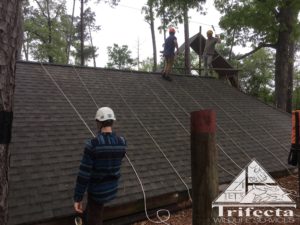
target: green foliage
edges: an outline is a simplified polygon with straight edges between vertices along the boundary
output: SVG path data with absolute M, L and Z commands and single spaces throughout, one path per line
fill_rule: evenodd
M 129 50 L 127 45 L 122 45 L 121 48 L 118 44 L 114 44 L 111 48 L 111 46 L 107 48 L 108 52 L 109 62 L 108 61 L 107 66 L 108 68 L 123 69 L 131 69 L 131 67 L 135 65 L 134 61 L 131 57 L 131 51 Z
M 161 22 L 161 25 L 157 28 L 161 31 L 166 30 L 168 26 L 172 25 L 172 26 L 176 27 L 178 24 L 183 23 L 183 13 L 185 9 L 196 9 L 202 13 L 201 11 L 203 10 L 202 4 L 205 3 L 205 0 L 152 0 L 148 0 L 147 2 L 147 6 L 152 6 L 154 11 L 156 12 L 156 17 L 160 18 Z M 145 13 L 145 20 L 148 21 L 149 19 L 149 15 L 147 7 L 145 7 L 141 11 Z
M 242 70 L 239 74 L 240 76 L 240 82 L 241 88 L 244 92 L 262 100 L 267 103 L 272 104 L 274 103 L 274 73 L 274 66 L 273 68 L 274 60 L 274 54 L 271 52 L 264 49 L 261 49 L 249 57 L 243 60 L 241 64 Z
M 83 38 L 85 42 L 89 41 L 92 37 L 90 32 L 96 32 L 100 30 L 101 28 L 100 26 L 96 25 L 96 18 L 95 20 L 96 14 L 92 11 L 90 7 L 88 7 L 88 8 L 84 10 L 83 17 L 83 24 L 84 38 Z M 76 17 L 75 31 L 75 35 L 73 39 L 73 43 L 72 43 L 75 50 L 74 50 L 70 53 L 74 56 L 76 65 L 80 65 L 81 63 L 81 45 L 80 47 L 81 39 L 81 23 L 80 18 Z M 96 53 L 98 49 L 97 47 L 86 44 L 85 43 L 83 53 L 85 61 L 86 62 L 90 61 L 93 57 L 94 55 L 96 58 L 97 54 Z
M 23 50 L 27 60 L 30 54 L 34 60 L 43 61 L 47 61 L 53 63 L 60 63 L 64 64 L 67 63 L 67 47 L 71 36 L 72 41 L 69 45 L 73 47 L 71 53 L 75 59 L 75 64 L 80 64 L 80 56 L 81 52 L 80 47 L 80 32 L 81 26 L 79 17 L 75 17 L 75 26 L 72 25 L 72 17 L 66 13 L 66 0 L 26 0 L 23 5 L 24 17 L 24 39 Z M 91 40 L 91 32 L 99 31 L 101 27 L 95 24 L 95 14 L 90 8 L 86 8 L 83 15 L 84 21 L 84 39 L 86 42 Z M 86 44 L 83 53 L 86 62 L 97 56 L 97 48 L 93 46 Z M 115 6 L 120 0 L 113 0 L 105 2 Z
M 97 0 L 97 3 L 102 2 L 103 2 L 110 5 L 112 7 L 117 6 L 120 1 L 121 0 Z M 85 0 L 86 2 L 89 0 Z
M 183 75 L 186 73 L 185 70 L 185 63 L 184 54 L 182 53 L 175 57 L 174 63 L 172 71 L 172 73 L 176 74 L 180 74 Z M 194 68 L 194 69 L 199 67 L 199 57 L 195 52 L 191 51 L 190 58 L 191 56 L 191 67 Z M 164 65 L 164 59 L 162 56 L 160 64 L 161 70 L 163 69 Z M 193 74 L 196 73 L 198 73 L 198 71 L 194 70 Z
M 294 83 L 293 100 L 293 110 L 300 110 L 300 71 L 299 69 L 295 71 L 294 78 Z
M 288 2 L 290 2 L 292 11 L 298 12 L 300 8 L 300 1 L 298 0 L 224 0 L 215 0 L 215 6 L 223 15 L 220 21 L 220 26 L 226 30 L 230 36 L 235 29 L 236 35 L 235 45 L 246 45 L 247 42 L 250 42 L 254 45 L 258 45 L 264 43 L 271 43 L 276 44 L 279 30 L 286 29 L 290 29 L 294 38 L 299 37 L 299 21 L 295 21 L 292 29 L 287 27 L 282 23 L 278 19 L 280 9 L 287 7 Z
M 46 61 L 60 63 L 65 63 L 66 59 L 66 44 L 67 36 L 69 28 L 69 17 L 66 13 L 65 0 L 59 0 L 55 1 L 51 0 L 45 0 L 41 1 L 35 0 L 36 6 L 35 8 L 29 4 L 34 2 L 27 1 L 24 7 L 24 31 L 25 41 L 24 45 L 29 49 L 32 56 L 35 60 L 42 61 Z
M 141 62 L 140 61 L 140 66 L 139 71 L 141 71 L 152 72 L 153 68 L 153 63 L 154 65 L 153 58 L 149 58 L 148 56 L 148 58 L 144 60 Z
M 251 54 L 264 47 L 270 47 L 276 50 L 276 55 L 273 67 L 277 68 L 274 72 L 276 77 L 275 84 L 276 89 L 275 96 L 276 107 L 280 108 L 283 110 L 290 111 L 291 107 L 290 94 L 292 76 L 289 75 L 289 68 L 294 66 L 290 64 L 293 57 L 293 45 L 299 40 L 300 32 L 299 20 L 297 19 L 300 9 L 300 0 L 215 0 L 215 6 L 223 15 L 219 24 L 222 28 L 226 30 L 228 35 L 234 37 L 232 43 L 235 45 L 239 45 L 246 46 L 249 42 L 252 44 L 253 50 L 243 56 L 248 56 Z M 264 79 L 261 80 L 256 78 L 257 82 L 264 82 Z

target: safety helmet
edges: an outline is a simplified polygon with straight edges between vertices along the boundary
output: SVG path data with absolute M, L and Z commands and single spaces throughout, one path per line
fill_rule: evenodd
M 116 120 L 115 115 L 112 109 L 108 107 L 102 107 L 98 109 L 96 113 L 95 119 L 99 121 L 114 120 Z
M 213 33 L 213 31 L 212 30 L 208 30 L 207 33 L 208 36 L 209 34 L 212 35 Z
M 174 28 L 172 27 L 169 28 L 169 33 L 175 33 L 176 32 Z

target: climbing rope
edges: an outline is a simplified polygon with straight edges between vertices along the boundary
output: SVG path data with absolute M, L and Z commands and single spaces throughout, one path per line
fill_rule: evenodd
M 172 95 L 160 82 L 159 84 L 167 93 L 182 110 L 187 114 L 188 114 L 185 109 L 181 105 Z M 225 156 L 229 158 L 233 164 L 241 170 L 245 169 L 243 168 L 236 163 L 224 150 L 221 146 L 217 144 L 218 148 L 225 154 Z M 194 102 L 202 108 L 203 108 L 198 101 L 195 100 L 189 93 L 185 92 L 185 90 L 180 86 L 179 86 L 182 90 L 183 91 L 194 100 Z M 293 191 L 288 189 L 283 188 L 280 186 L 281 189 L 286 190 L 287 190 L 288 193 L 293 193 Z M 261 183 L 266 185 L 267 186 L 269 185 L 266 182 L 262 181 L 261 182 Z M 154 92 L 152 93 L 156 96 L 158 95 Z M 239 149 L 243 151 L 240 147 L 239 145 L 236 146 L 240 148 Z M 237 223 L 233 223 L 235 222 L 230 221 L 232 224 L 236 224 Z M 247 170 L 246 169 L 245 173 L 248 174 Z M 228 135 L 225 132 L 224 130 L 225 135 Z M 147 84 L 146 86 L 149 88 L 149 87 Z M 169 108 L 168 111 L 170 111 Z M 221 128 L 220 125 L 219 128 Z M 224 218 L 225 220 L 227 219 L 225 218 Z M 233 176 L 235 177 L 234 174 Z M 166 105 L 165 107 L 167 107 Z M 229 222 L 229 220 L 227 221 Z
M 119 91 L 115 86 L 112 81 L 108 78 L 107 79 L 108 81 L 113 88 L 114 90 L 119 96 L 122 100 L 126 106 L 131 112 L 134 116 L 135 118 L 138 122 L 143 128 L 149 136 L 158 149 L 162 154 L 164 157 L 168 162 L 174 171 L 181 181 L 185 186 L 187 190 L 190 202 L 192 199 L 188 186 L 182 178 L 181 176 L 174 166 L 168 158 L 158 143 L 153 136 L 149 131 L 142 121 L 141 121 L 135 112 L 130 106 L 127 102 L 123 95 L 121 95 Z M 73 67 L 78 77 L 81 77 L 74 66 Z M 80 80 L 84 85 L 85 88 L 87 88 L 83 80 L 80 78 Z M 91 97 L 91 94 L 90 95 Z
M 163 85 L 158 82 L 157 82 L 160 86 L 172 99 L 181 109 L 189 118 L 190 116 L 190 115 L 186 110 L 173 96 Z M 220 129 L 224 134 L 226 136 L 234 143 L 249 160 L 251 160 L 250 156 L 230 137 L 221 126 L 217 123 L 216 125 L 218 129 Z M 192 99 L 194 103 L 200 107 L 201 109 L 205 109 L 204 108 L 197 100 L 195 100 L 193 96 L 192 96 L 187 92 L 180 86 L 178 85 L 181 90 L 182 91 Z M 222 147 L 218 144 L 217 143 L 217 147 L 219 147 L 221 151 L 224 151 Z M 225 155 L 231 157 L 227 154 L 225 154 Z M 176 80 L 175 82 L 177 83 Z
M 238 121 L 233 118 L 226 110 L 213 100 L 209 95 L 205 94 L 204 95 L 214 104 L 228 117 L 245 133 L 249 136 L 257 143 L 266 151 L 271 154 L 274 158 L 276 158 L 279 163 L 286 169 L 291 176 L 294 176 L 292 172 L 290 170 L 282 161 L 282 160 L 271 151 L 255 137 L 249 132 L 240 125 Z M 212 87 L 208 85 L 206 85 L 204 81 L 201 79 L 200 78 L 200 82 L 205 85 L 212 89 Z M 265 130 L 265 132 L 271 136 L 274 136 L 270 134 L 271 133 Z M 276 138 L 274 137 L 273 137 L 274 139 Z M 240 112 L 242 113 L 241 110 Z
M 150 218 L 147 212 L 147 207 L 145 191 L 141 180 L 135 168 L 127 154 L 125 154 L 125 156 L 133 170 L 140 184 L 142 191 L 144 199 L 144 208 L 147 219 L 153 223 L 158 224 L 162 223 L 168 225 L 170 224 L 166 222 L 168 221 L 170 217 L 170 213 L 169 210 L 165 209 L 161 209 L 156 212 L 157 219 L 160 221 L 155 221 Z M 68 97 L 58 84 L 53 77 L 49 72 L 44 66 L 41 62 L 40 64 L 41 66 L 45 72 L 57 88 L 70 105 L 73 109 L 77 115 L 86 127 L 93 137 L 96 137 L 96 135 L 92 132 L 90 128 L 81 115 L 74 105 L 70 100 Z M 167 214 L 166 218 L 161 217 L 160 214 L 162 212 L 166 212 Z M 75 218 L 75 222 L 78 223 L 78 218 Z
M 188 131 L 182 123 L 169 108 L 159 97 L 152 89 L 149 85 L 143 84 L 145 87 L 149 89 L 156 98 L 164 107 L 172 116 L 177 122 L 184 130 L 189 136 L 191 135 L 190 131 Z M 175 98 L 172 99 L 178 104 L 180 108 L 184 109 L 189 118 L 190 116 L 190 115 L 179 103 Z M 217 162 L 217 165 L 226 172 L 234 177 L 236 176 L 234 175 L 225 169 Z M 222 147 L 218 144 L 216 145 L 222 150 L 220 151 L 224 151 Z M 226 156 L 228 156 L 225 152 Z
M 153 142 L 163 155 L 169 163 L 175 172 L 187 189 L 190 200 L 191 198 L 188 187 L 176 169 L 167 157 L 164 152 L 149 131 L 134 111 L 127 102 L 125 98 L 123 97 L 110 79 L 108 78 L 109 83 L 118 94 L 139 123 L 143 127 L 147 133 L 151 138 Z M 160 223 L 169 224 L 165 222 L 168 221 L 170 217 L 170 213 L 167 209 L 158 210 L 156 214 L 159 221 L 154 221 L 149 218 L 147 211 L 146 197 L 143 185 L 141 180 L 138 175 L 138 174 L 128 156 L 126 154 L 126 157 L 134 172 L 139 182 L 142 189 L 144 200 L 144 208 L 146 216 L 148 220 L 154 223 Z M 57 83 L 52 76 L 45 67 L 41 63 L 41 66 L 57 88 L 65 98 L 81 120 L 93 136 L 95 136 L 81 115 L 64 92 Z M 186 133 L 190 135 L 190 133 L 184 126 L 176 116 L 171 111 L 166 105 L 151 88 L 147 85 L 145 85 L 168 111 L 177 122 L 185 131 Z M 86 85 L 74 67 L 73 67 L 79 79 L 96 106 L 98 109 L 98 105 L 92 95 L 89 91 Z M 180 107 L 189 117 L 189 114 L 174 97 L 170 94 L 162 84 L 161 86 L 168 94 Z M 243 169 L 227 154 L 221 146 L 217 144 L 218 148 L 239 168 Z M 164 211 L 167 212 L 167 216 L 164 220 L 159 214 Z M 226 172 L 234 177 L 234 175 L 218 164 L 219 167 Z M 235 142 L 232 143 L 236 144 L 248 158 L 250 158 L 247 153 L 242 150 Z M 226 135 L 227 135 L 225 131 L 220 127 L 218 127 Z M 183 89 L 179 87 L 186 92 L 189 96 L 193 98 L 190 94 Z M 194 99 L 192 100 L 195 100 L 199 106 L 200 104 Z M 219 107 L 217 103 L 213 102 Z M 261 145 L 263 144 L 258 141 Z

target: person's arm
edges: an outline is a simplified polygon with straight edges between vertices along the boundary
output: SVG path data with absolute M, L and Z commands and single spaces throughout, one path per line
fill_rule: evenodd
M 88 141 L 84 149 L 84 153 L 81 162 L 79 169 L 79 171 L 76 182 L 74 197 L 74 208 L 76 212 L 82 213 L 83 211 L 82 200 L 90 179 L 91 172 L 93 165 L 92 149 L 93 149 L 91 142 L 92 141 Z
M 176 53 L 174 54 L 178 55 L 179 51 L 177 39 L 175 39 L 174 42 L 176 50 Z

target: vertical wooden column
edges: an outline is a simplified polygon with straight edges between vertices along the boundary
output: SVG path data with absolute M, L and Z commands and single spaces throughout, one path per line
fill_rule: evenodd
M 300 110 L 295 110 L 293 111 L 292 112 L 292 129 L 291 142 L 291 146 L 290 153 L 288 158 L 288 162 L 290 165 L 297 166 L 298 168 L 298 195 L 299 197 L 300 189 Z M 300 204 L 300 199 L 298 196 L 297 199 L 298 204 Z
M 213 214 L 212 201 L 218 196 L 218 174 L 217 170 L 218 156 L 216 149 L 215 137 L 216 129 L 216 116 L 214 110 L 203 110 L 199 111 L 191 112 L 191 160 L 192 182 L 193 213 L 193 225 L 209 225 L 214 224 L 213 216 L 217 216 L 215 212 Z
M 202 69 L 201 68 L 202 54 L 201 55 L 202 49 L 202 28 L 203 27 L 199 26 L 199 76 L 201 76 Z

